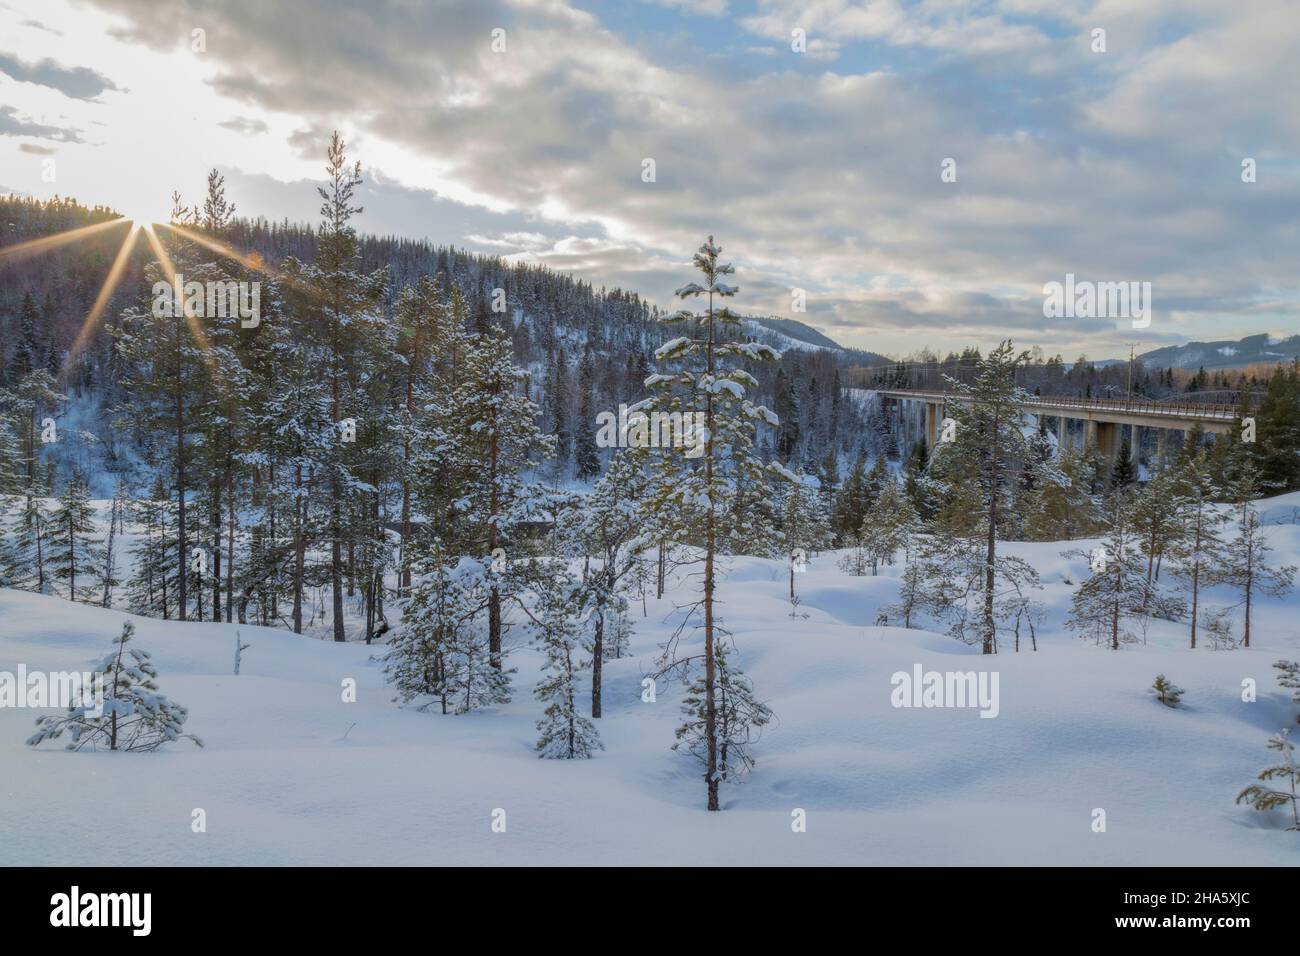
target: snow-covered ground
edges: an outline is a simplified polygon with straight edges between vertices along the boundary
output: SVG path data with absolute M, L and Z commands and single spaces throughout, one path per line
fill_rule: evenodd
M 1261 603 L 1251 650 L 1189 650 L 1184 627 L 1154 625 L 1148 643 L 1113 652 L 1074 638 L 1060 627 L 1083 564 L 1060 557 L 1061 545 L 1009 545 L 1033 561 L 1043 577 L 1049 614 L 1038 650 L 986 657 L 942 634 L 871 625 L 897 589 L 897 566 L 876 578 L 847 576 L 829 554 L 816 556 L 799 579 L 800 617 L 791 618 L 783 562 L 736 559 L 721 589 L 722 612 L 758 694 L 777 714 L 754 749 L 759 765 L 743 784 L 723 788 L 725 813 L 706 813 L 698 767 L 671 750 L 681 688 L 661 680 L 656 703 L 641 702 L 641 681 L 672 625 L 687 582 L 636 615 L 632 657 L 606 665 L 602 752 L 590 761 L 539 761 L 532 751 L 539 706 L 531 696 L 541 656 L 514 635 L 515 697 L 511 705 L 462 717 L 420 712 L 393 704 L 373 649 L 244 625 L 242 674 L 232 675 L 236 625 L 165 622 L 137 617 L 137 646 L 153 652 L 163 692 L 190 708 L 190 725 L 207 747 L 181 743 L 153 754 L 76 753 L 24 746 L 37 712 L 0 708 L 0 864 L 880 864 L 1293 865 L 1300 861 L 1300 841 L 1274 818 L 1232 803 L 1272 754 L 1263 746 L 1269 734 L 1294 723 L 1295 706 L 1274 680 L 1274 660 L 1300 657 L 1299 597 Z M 0 669 L 83 670 L 106 650 L 127 615 L 18 591 L 0 589 Z M 997 671 L 999 716 L 984 720 L 975 709 L 893 708 L 891 675 L 919 666 L 928 671 Z M 1270 541 L 1283 561 L 1300 561 L 1299 495 L 1267 502 Z M 1155 702 L 1147 687 L 1161 671 L 1186 690 L 1183 707 L 1173 711 Z M 1258 682 L 1258 701 L 1242 702 L 1245 678 Z M 806 833 L 791 830 L 794 809 L 807 811 Z M 358 699 L 344 703 L 342 681 L 355 678 Z M 192 832 L 192 813 L 205 811 L 207 832 Z M 1095 808 L 1106 810 L 1106 832 L 1093 831 Z M 496 809 L 505 810 L 505 833 L 491 828 Z

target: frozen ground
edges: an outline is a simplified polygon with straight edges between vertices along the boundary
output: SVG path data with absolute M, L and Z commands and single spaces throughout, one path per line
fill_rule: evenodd
M 752 559 L 736 560 L 721 590 L 725 623 L 735 634 L 743 665 L 778 717 L 755 748 L 759 767 L 741 786 L 724 786 L 725 813 L 705 813 L 703 784 L 694 764 L 670 751 L 681 689 L 661 681 L 657 703 L 640 702 L 640 681 L 672 625 L 673 595 L 637 614 L 632 658 L 607 664 L 605 717 L 598 723 L 607 749 L 591 761 L 541 761 L 534 756 L 538 654 L 514 636 L 515 700 L 507 707 L 466 716 L 421 713 L 395 706 L 370 649 L 245 625 L 242 676 L 231 675 L 235 626 L 137 620 L 137 645 L 154 653 L 162 690 L 186 706 L 206 749 L 180 744 L 154 754 L 73 753 L 24 747 L 36 712 L 0 708 L 0 864 L 880 864 L 1293 865 L 1300 861 L 1300 838 L 1273 819 L 1232 802 L 1269 757 L 1267 735 L 1294 721 L 1295 707 L 1275 683 L 1272 661 L 1300 657 L 1297 596 L 1260 606 L 1253 649 L 1188 651 L 1184 627 L 1154 626 L 1149 644 L 1110 653 L 1060 629 L 1081 565 L 1059 557 L 1059 545 L 1017 545 L 1043 573 L 1050 618 L 1038 651 L 985 658 L 942 634 L 873 626 L 879 605 L 893 598 L 898 567 L 877 578 L 848 576 L 823 554 L 798 579 L 804 617 L 791 619 L 783 563 Z M 0 669 L 81 670 L 105 651 L 126 615 L 17 591 L 0 590 Z M 894 709 L 890 676 L 917 664 L 930 671 L 993 669 L 999 673 L 1000 715 L 982 720 L 974 709 Z M 1300 564 L 1299 494 L 1267 503 L 1272 544 L 1286 561 Z M 1182 709 L 1163 708 L 1146 690 L 1159 671 L 1187 690 Z M 1242 680 L 1251 677 L 1260 685 L 1257 703 L 1241 701 Z M 358 701 L 342 702 L 341 681 L 356 679 Z M 191 832 L 193 809 L 206 811 L 207 833 Z M 793 809 L 807 812 L 807 832 L 791 832 Z M 1091 830 L 1093 808 L 1107 811 L 1106 833 Z M 506 833 L 490 828 L 494 809 L 506 810 Z

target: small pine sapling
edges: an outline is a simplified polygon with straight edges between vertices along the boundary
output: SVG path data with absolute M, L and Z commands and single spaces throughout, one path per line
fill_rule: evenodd
M 1295 691 L 1292 698 L 1294 704 L 1300 705 L 1300 662 L 1280 660 L 1272 665 L 1279 671 L 1278 678 L 1279 685 Z M 1300 714 L 1297 714 L 1296 721 L 1300 724 Z
M 113 751 L 153 751 L 165 744 L 184 738 L 202 747 L 202 741 L 196 736 L 182 732 L 188 717 L 188 710 L 159 693 L 156 681 L 158 672 L 148 652 L 127 646 L 134 635 L 134 625 L 129 621 L 124 623 L 121 635 L 114 642 L 113 648 L 94 669 L 103 675 L 103 706 L 92 709 L 83 702 L 73 701 L 64 717 L 44 716 L 37 720 L 37 731 L 25 742 L 32 747 L 66 734 L 71 738 L 65 749 L 78 750 L 103 744 Z
M 1177 708 L 1185 691 L 1172 683 L 1162 674 L 1158 674 L 1153 683 L 1152 688 L 1158 701 L 1171 708 Z
M 1300 831 L 1300 807 L 1297 800 L 1297 782 L 1300 778 L 1300 770 L 1295 761 L 1294 753 L 1295 747 L 1289 740 L 1289 729 L 1284 729 L 1269 739 L 1267 745 L 1269 749 L 1278 751 L 1284 757 L 1284 762 L 1264 768 L 1257 774 L 1257 779 L 1266 782 L 1279 779 L 1284 781 L 1287 789 L 1277 789 L 1258 783 L 1245 788 L 1237 795 L 1236 804 L 1244 803 L 1261 812 L 1290 805 L 1294 825 L 1285 828 L 1289 831 Z

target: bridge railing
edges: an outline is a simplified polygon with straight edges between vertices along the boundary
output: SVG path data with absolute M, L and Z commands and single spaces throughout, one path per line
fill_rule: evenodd
M 1150 399 L 1104 399 L 1067 396 L 1053 396 L 1029 395 L 1026 404 L 1043 407 L 1083 408 L 1122 413 L 1163 415 L 1220 420 L 1234 420 L 1238 411 L 1237 406 L 1233 405 L 1190 402 L 1173 402 Z M 960 400 L 964 397 L 950 391 L 885 387 L 876 391 L 916 395 L 920 397 L 931 397 L 945 401 Z

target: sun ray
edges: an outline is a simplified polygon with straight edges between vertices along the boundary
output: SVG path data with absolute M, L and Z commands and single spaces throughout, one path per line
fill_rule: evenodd
M 191 335 L 198 346 L 210 371 L 215 371 L 215 360 L 211 354 L 211 345 L 200 322 L 184 304 L 184 297 L 180 289 L 175 290 L 176 301 L 181 304 L 181 311 Z M 171 281 L 174 287 L 178 273 L 173 263 L 152 226 L 144 226 L 143 232 L 165 274 L 171 277 Z
M 295 289 L 313 296 L 320 297 L 320 290 L 308 283 L 291 278 L 280 271 L 269 266 L 258 253 L 243 253 L 228 244 L 174 223 L 160 224 L 159 225 L 222 256 L 235 260 L 245 267 L 291 286 Z
M 0 249 L 0 266 L 19 259 L 39 254 L 88 237 L 113 227 L 132 225 L 129 219 L 115 219 L 109 221 L 76 228 L 53 235 L 31 240 Z
M 121 244 L 115 258 L 79 331 L 64 361 L 60 371 L 60 379 L 68 372 L 98 327 L 103 313 L 118 285 L 125 270 L 131 251 L 135 244 L 135 239 L 138 227 L 133 225 Z

